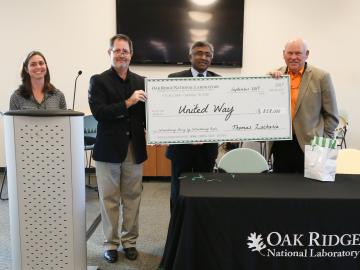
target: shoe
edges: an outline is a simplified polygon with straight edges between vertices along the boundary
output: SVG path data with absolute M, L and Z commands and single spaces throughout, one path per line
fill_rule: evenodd
M 111 263 L 115 263 L 118 259 L 118 251 L 116 250 L 106 250 L 104 253 L 104 258 L 107 262 Z
M 127 259 L 132 260 L 136 260 L 138 255 L 138 252 L 135 247 L 131 247 L 129 248 L 124 248 L 125 256 Z

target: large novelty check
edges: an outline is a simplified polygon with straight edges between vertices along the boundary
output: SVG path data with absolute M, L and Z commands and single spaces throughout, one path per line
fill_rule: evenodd
M 285 76 L 275 79 L 269 76 L 261 76 L 259 77 L 223 77 L 187 78 L 146 79 L 146 90 L 148 98 L 146 104 L 147 128 L 147 144 L 174 144 L 204 142 L 275 140 L 284 140 L 292 138 L 289 77 Z

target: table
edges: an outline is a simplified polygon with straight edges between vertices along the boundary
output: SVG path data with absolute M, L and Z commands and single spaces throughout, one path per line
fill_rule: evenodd
M 360 175 L 336 175 L 335 182 L 321 182 L 305 178 L 299 174 L 237 174 L 205 173 L 203 174 L 186 174 L 181 176 L 180 195 L 171 218 L 164 254 L 160 269 L 173 270 L 224 269 L 228 270 L 235 269 L 328 269 L 360 269 L 360 220 L 358 213 L 360 206 Z

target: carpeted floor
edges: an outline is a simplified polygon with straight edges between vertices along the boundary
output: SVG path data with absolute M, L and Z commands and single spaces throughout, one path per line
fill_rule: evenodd
M 104 261 L 102 257 L 103 251 L 102 243 L 103 239 L 101 223 L 87 242 L 87 264 L 90 266 L 97 266 L 102 270 L 138 269 L 147 270 L 157 269 L 161 259 L 165 243 L 169 219 L 169 206 L 170 184 L 166 182 L 145 181 L 140 212 L 140 234 L 137 245 L 139 256 L 136 261 L 130 261 L 124 258 L 121 246 L 119 249 L 119 261 L 114 264 L 110 264 Z M 8 201 L 0 201 L 0 270 L 11 270 L 11 251 L 9 231 Z M 86 218 L 87 228 L 89 228 L 99 213 L 97 194 L 93 189 L 86 189 Z

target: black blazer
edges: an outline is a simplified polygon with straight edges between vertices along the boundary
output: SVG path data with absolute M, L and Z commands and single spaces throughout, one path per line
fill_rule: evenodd
M 205 143 L 201 145 L 194 146 L 190 144 L 183 144 L 169 145 L 166 153 L 166 157 L 173 161 L 180 162 L 193 154 L 193 151 L 198 151 L 204 158 L 204 162 L 208 163 L 213 162 L 217 158 L 218 152 L 218 143 Z M 190 69 L 179 72 L 170 74 L 168 77 L 193 77 L 191 70 Z M 221 76 L 217 74 L 208 70 L 207 75 L 208 77 L 212 77 Z
M 126 80 L 129 80 L 130 86 L 130 91 L 124 91 L 122 81 L 114 69 L 110 69 L 98 75 L 92 76 L 90 80 L 89 97 L 89 105 L 93 115 L 98 122 L 96 142 L 94 147 L 93 154 L 93 160 L 114 163 L 120 163 L 124 161 L 127 154 L 129 141 L 131 140 L 133 145 L 136 163 L 141 163 L 147 159 L 145 136 L 145 106 L 143 102 L 139 102 L 127 109 L 125 105 L 125 100 L 129 98 L 135 90 L 144 89 L 144 77 L 138 75 L 129 71 Z

